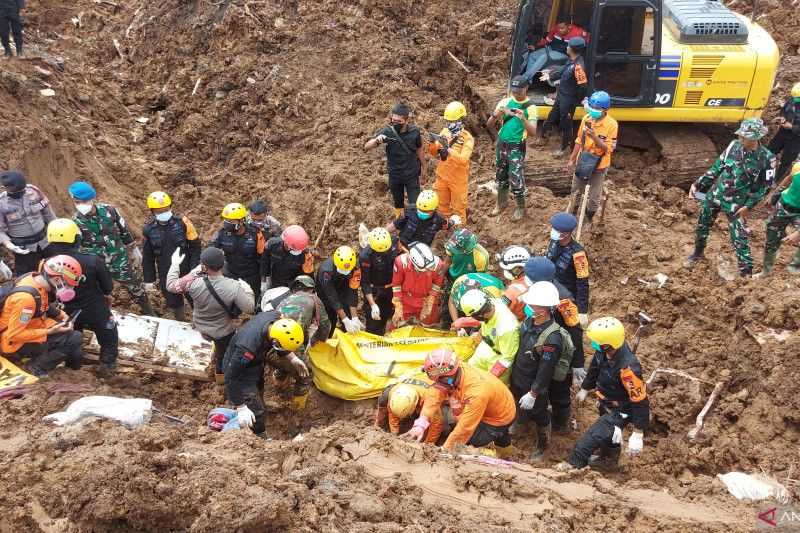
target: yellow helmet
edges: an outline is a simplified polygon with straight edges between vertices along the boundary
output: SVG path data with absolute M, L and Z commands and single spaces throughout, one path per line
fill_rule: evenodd
M 71 219 L 59 218 L 51 221 L 47 227 L 47 238 L 50 243 L 75 243 L 77 238 L 81 233 L 79 228 L 75 222 Z
M 333 262 L 336 268 L 338 269 L 350 271 L 355 268 L 357 259 L 355 252 L 350 246 L 340 246 L 335 251 L 333 255 Z
M 793 163 L 793 165 L 791 171 L 791 175 L 794 176 L 800 175 L 800 161 Z
M 470 289 L 464 293 L 459 302 L 458 301 L 459 306 L 465 315 L 472 316 L 483 313 L 491 304 L 491 302 L 487 294 L 482 289 Z
M 625 340 L 625 330 L 623 324 L 617 319 L 613 317 L 603 317 L 594 320 L 589 325 L 586 331 L 588 338 L 601 346 L 608 345 L 615 349 L 621 348 Z
M 467 115 L 467 111 L 465 105 L 458 101 L 451 101 L 446 107 L 443 116 L 446 121 L 454 122 L 455 121 L 461 120 Z
M 438 195 L 435 191 L 431 190 L 424 190 L 420 192 L 416 201 L 416 206 L 418 210 L 430 212 L 436 210 L 439 204 L 439 200 Z
M 791 90 L 791 96 L 794 98 L 800 98 L 800 82 L 796 82 L 793 86 Z
M 404 419 L 412 416 L 419 402 L 419 396 L 416 389 L 410 385 L 406 384 L 399 384 L 391 389 L 388 405 L 389 410 L 400 419 Z
M 392 244 L 391 236 L 385 228 L 377 227 L 370 232 L 368 236 L 368 241 L 370 246 L 375 252 L 382 253 L 387 251 L 391 248 Z
M 303 345 L 304 339 L 304 333 L 301 325 L 296 320 L 285 318 L 281 318 L 273 323 L 269 328 L 268 333 L 270 338 L 278 343 L 283 350 L 291 352 L 296 350 Z
M 147 207 L 150 209 L 157 209 L 171 206 L 172 201 L 169 195 L 164 192 L 160 191 L 155 191 L 150 194 L 147 199 Z
M 221 213 L 221 218 L 228 220 L 240 220 L 244 219 L 247 215 L 247 211 L 244 205 L 240 203 L 228 203 L 223 209 Z

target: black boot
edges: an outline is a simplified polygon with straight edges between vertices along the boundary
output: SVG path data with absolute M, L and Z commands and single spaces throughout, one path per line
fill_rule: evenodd
M 177 321 L 181 321 L 182 322 L 186 321 L 185 310 L 185 306 L 180 306 L 182 307 L 173 308 L 172 310 L 174 315 L 174 319 Z
M 705 244 L 696 243 L 695 248 L 693 254 L 686 259 L 684 263 L 684 267 L 688 269 L 692 269 L 700 260 L 704 258 L 704 252 Z
M 137 300 L 141 310 L 142 315 L 155 316 L 155 313 L 149 300 L 147 293 L 143 293 Z
M 621 451 L 621 445 L 617 445 L 606 448 L 601 448 L 598 455 L 592 455 L 589 460 L 589 466 L 592 468 L 609 471 L 617 468 Z
M 570 424 L 571 413 L 568 409 L 564 412 L 557 411 L 552 414 L 552 432 L 561 435 L 566 435 L 572 433 L 572 428 Z
M 545 452 L 549 444 L 550 438 L 550 425 L 545 426 L 537 426 L 537 444 L 536 449 L 531 453 L 530 460 L 534 462 L 539 462 L 543 460 Z

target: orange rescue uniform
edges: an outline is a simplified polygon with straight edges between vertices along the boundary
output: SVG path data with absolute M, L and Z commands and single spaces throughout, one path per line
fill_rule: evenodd
M 443 445 L 444 449 L 450 449 L 459 444 L 466 444 L 470 439 L 481 422 L 494 426 L 504 426 L 512 423 L 516 415 L 516 405 L 512 394 L 507 386 L 495 376 L 481 370 L 461 364 L 461 378 L 455 389 L 447 391 L 442 387 L 435 385 L 427 389 L 421 415 L 432 421 L 437 412 L 441 412 L 443 402 L 448 401 L 453 414 L 457 419 L 456 425 Z
M 426 392 L 431 386 L 432 383 L 426 376 L 423 382 L 422 378 L 412 379 L 405 379 L 398 383 L 408 385 L 415 389 L 419 398 L 418 403 L 413 413 L 408 419 L 412 420 L 418 416 L 423 408 Z M 426 443 L 435 444 L 438 440 L 443 430 L 443 420 L 440 408 L 430 419 L 430 423 L 424 441 Z M 385 406 L 387 411 L 389 430 L 392 434 L 397 435 L 400 433 L 402 419 L 393 413 L 389 405 L 389 400 L 391 396 L 392 390 L 397 384 L 387 387 L 388 394 L 385 394 Z M 378 404 L 381 408 L 384 398 L 384 394 Z
M 510 283 L 506 288 L 503 294 L 502 300 L 506 303 L 508 307 L 521 323 L 526 318 L 525 309 L 525 305 L 521 298 L 524 293 L 526 293 L 530 286 L 523 275 Z
M 575 142 L 582 147 L 582 149 L 602 157 L 597 166 L 598 171 L 608 168 L 611 163 L 611 156 L 617 145 L 618 129 L 618 124 L 616 120 L 609 115 L 597 120 L 593 120 L 586 114 L 582 119 L 578 131 L 578 135 Z M 585 147 L 582 146 L 583 132 L 587 122 L 591 122 L 595 133 L 607 145 L 607 150 L 604 151 L 596 145 L 593 139 L 587 134 L 585 137 Z
M 468 182 L 470 167 L 470 160 L 474 147 L 474 137 L 463 128 L 451 145 L 447 160 L 439 161 L 435 171 L 436 177 L 434 187 L 439 199 L 438 211 L 447 220 L 454 212 L 459 215 L 464 225 L 467 221 L 467 204 Z M 433 156 L 437 156 L 442 145 L 437 142 L 429 143 L 429 153 Z M 449 130 L 445 127 L 439 135 L 448 138 L 452 137 Z
M 5 354 L 14 354 L 24 345 L 29 343 L 40 344 L 47 342 L 47 330 L 58 322 L 45 316 L 49 306 L 49 300 L 47 291 L 38 286 L 33 280 L 33 275 L 28 275 L 18 281 L 15 287 L 31 287 L 37 290 L 40 296 L 41 306 L 37 313 L 36 306 L 36 301 L 33 295 L 23 292 L 12 293 L 7 299 L 0 314 L 0 349 Z

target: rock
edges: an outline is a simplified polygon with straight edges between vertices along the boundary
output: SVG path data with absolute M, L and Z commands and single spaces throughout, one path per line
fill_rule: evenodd
M 357 493 L 350 503 L 351 508 L 361 519 L 366 521 L 375 522 L 383 520 L 386 512 L 386 507 L 384 503 L 375 496 L 363 493 Z
M 249 77 L 245 79 L 248 84 L 255 84 L 256 82 L 255 78 Z
M 286 24 L 284 19 L 283 18 L 277 17 L 274 21 L 274 26 L 276 29 L 280 29 L 284 27 L 285 27 Z
M 763 315 L 766 311 L 766 306 L 760 303 L 755 303 L 751 305 L 751 312 L 754 314 Z
M 220 99 L 224 98 L 227 96 L 227 92 L 219 90 L 215 92 L 215 98 Z
M 660 249 L 655 252 L 655 256 L 658 262 L 662 262 L 671 261 L 674 257 L 674 253 L 664 249 Z
M 45 88 L 47 89 L 41 89 L 40 91 L 40 95 L 46 97 L 51 97 L 56 95 L 54 94 L 56 94 L 54 90 L 49 88 Z
M 88 103 L 92 100 L 91 99 L 88 95 L 83 94 L 79 94 L 81 95 L 78 95 L 78 100 L 82 103 Z

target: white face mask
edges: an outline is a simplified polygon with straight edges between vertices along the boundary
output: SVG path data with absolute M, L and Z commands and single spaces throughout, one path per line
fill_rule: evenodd
M 90 201 L 90 203 L 76 203 L 75 206 L 76 210 L 80 213 L 84 215 L 90 213 L 93 207 L 93 205 Z
M 551 240 L 560 240 L 561 238 L 561 232 L 558 231 L 554 229 L 551 229 L 550 236 Z
M 515 278 L 512 272 L 504 269 L 503 274 L 506 280 L 513 281 Z
M 160 222 L 165 222 L 169 221 L 172 217 L 172 213 L 171 211 L 167 211 L 155 215 L 156 220 Z
M 291 255 L 297 256 L 303 253 L 303 250 L 296 250 L 290 249 L 289 251 Z
M 349 275 L 352 271 L 353 270 L 349 270 L 337 268 L 337 272 L 342 275 Z

